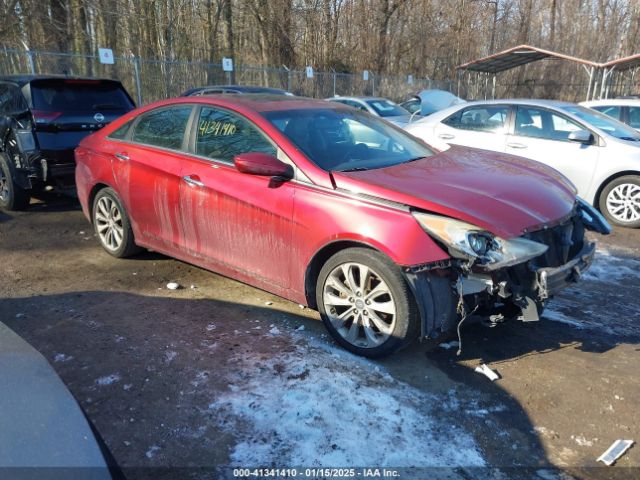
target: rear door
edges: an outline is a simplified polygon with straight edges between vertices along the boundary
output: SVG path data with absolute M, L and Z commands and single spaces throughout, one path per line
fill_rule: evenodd
M 139 116 L 127 132 L 126 126 L 113 132 L 109 138 L 108 147 L 119 192 L 130 215 L 137 238 L 147 245 L 157 246 L 164 251 L 175 252 L 182 243 L 180 236 L 179 194 L 181 166 L 186 148 L 185 134 L 190 123 L 193 106 L 188 104 L 154 109 Z M 125 139 L 118 139 L 122 134 Z
M 69 165 L 73 168 L 74 161 L 73 150 L 85 136 L 101 128 L 135 107 L 134 103 L 119 82 L 108 80 L 76 79 L 36 79 L 31 82 L 29 91 L 37 143 L 45 158 L 58 167 Z
M 475 105 L 460 110 L 438 123 L 434 128 L 434 134 L 438 139 L 447 143 L 483 149 L 500 152 L 504 152 L 505 148 L 509 111 L 509 105 L 491 105 Z
M 596 167 L 600 150 L 597 141 L 590 145 L 570 141 L 568 137 L 571 132 L 582 130 L 590 131 L 581 124 L 566 116 L 555 111 L 539 107 L 524 105 L 517 105 L 516 110 L 513 134 L 508 135 L 507 146 L 507 152 L 544 163 L 558 170 L 571 180 L 577 188 L 580 195 L 584 195 L 588 192 Z M 595 132 L 593 137 L 597 139 Z
M 276 181 L 269 177 L 240 173 L 233 164 L 233 158 L 240 153 L 260 152 L 278 156 L 281 160 L 290 162 L 271 140 L 258 127 L 245 117 L 234 112 L 213 106 L 202 106 L 192 128 L 191 157 L 183 161 L 180 188 L 181 225 L 186 248 L 191 254 L 212 265 L 217 264 L 282 287 L 289 287 L 290 243 L 295 183 Z

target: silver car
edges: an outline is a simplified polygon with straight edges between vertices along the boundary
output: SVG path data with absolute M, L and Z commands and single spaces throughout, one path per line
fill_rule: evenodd
M 546 100 L 494 100 L 473 102 L 454 106 L 406 126 L 406 130 L 427 142 L 467 146 L 514 154 L 544 163 L 561 172 L 573 182 L 581 196 L 598 208 L 609 220 L 618 225 L 635 228 L 640 227 L 640 132 L 594 110 L 571 103 Z
M 411 121 L 412 117 L 410 112 L 388 99 L 380 97 L 372 97 L 362 96 L 358 97 L 335 96 L 325 100 L 341 103 L 358 109 L 382 118 L 398 126 L 403 127 Z

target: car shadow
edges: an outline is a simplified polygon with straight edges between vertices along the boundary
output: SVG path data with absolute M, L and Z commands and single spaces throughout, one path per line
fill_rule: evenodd
M 56 191 L 55 189 L 51 191 L 45 191 L 34 193 L 30 204 L 26 211 L 41 212 L 60 212 L 81 210 L 81 207 L 77 197 Z
M 0 210 L 0 223 L 2 223 L 8 221 L 12 219 L 12 216 L 7 213 Z
M 344 353 L 319 332 L 318 320 L 278 308 L 279 303 L 272 308 L 203 298 L 176 298 L 181 292 L 168 293 L 174 297 L 146 296 L 122 292 L 78 291 L 69 293 L 0 300 L 0 319 L 40 351 L 52 364 L 81 406 L 127 478 L 145 478 L 149 468 L 180 467 L 183 478 L 189 474 L 187 467 L 213 468 L 225 464 L 236 441 L 221 419 L 213 416 L 207 406 L 229 386 L 229 377 L 241 383 L 246 374 L 237 358 L 277 359 L 296 348 L 308 349 L 308 356 L 319 355 L 323 362 L 345 361 L 371 372 L 384 366 L 398 383 L 379 385 L 375 388 L 405 389 L 409 385 L 440 401 L 429 414 L 441 416 L 445 424 L 464 425 L 479 443 L 489 465 L 500 467 L 520 466 L 520 471 L 510 473 L 509 478 L 532 478 L 527 468 L 552 468 L 526 411 L 497 383 L 483 382 L 464 368 L 453 368 L 449 361 L 432 350 L 426 352 L 430 361 L 425 363 L 425 345 L 417 345 L 385 360 L 365 361 Z M 504 401 L 509 414 L 495 413 L 498 418 L 464 414 L 462 408 L 477 409 L 497 396 Z M 460 473 L 457 468 L 441 469 L 447 478 L 481 478 L 473 473 Z M 480 349 L 470 332 L 465 337 L 465 356 Z M 342 439 L 339 434 L 336 448 L 349 448 L 350 436 Z M 433 379 L 422 383 L 411 376 L 427 374 Z M 449 431 L 439 431 L 443 445 L 448 441 Z M 522 447 L 513 451 L 514 434 Z M 279 334 L 272 334 L 267 325 L 277 327 Z M 510 432 L 506 437 L 497 434 L 502 430 Z M 372 427 L 371 435 L 375 442 L 376 428 Z

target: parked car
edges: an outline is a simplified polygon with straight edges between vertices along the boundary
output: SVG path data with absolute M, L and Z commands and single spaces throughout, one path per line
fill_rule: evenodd
M 212 86 L 207 86 L 191 88 L 182 93 L 181 96 L 196 96 L 218 94 L 248 94 L 246 93 L 259 94 L 286 95 L 294 95 L 291 93 L 282 89 L 266 87 L 256 86 L 226 85 L 214 85 Z
M 433 89 L 428 90 L 423 90 L 417 93 L 411 98 L 399 104 L 413 115 L 427 116 L 433 113 L 466 101 L 459 97 L 448 91 Z
M 26 75 L 22 76 L 0 76 L 0 208 L 11 210 L 24 209 L 29 203 L 31 194 L 49 185 L 65 188 L 73 187 L 75 167 L 73 151 L 81 139 L 135 108 L 133 101 L 120 82 L 114 80 Z
M 617 98 L 615 99 L 598 100 L 583 102 L 579 104 L 591 108 L 622 122 L 637 130 L 640 130 L 640 98 Z
M 368 97 L 364 96 L 356 97 L 352 97 L 334 96 L 326 100 L 346 105 L 385 119 L 390 122 L 401 127 L 407 124 L 411 121 L 411 113 L 395 103 L 388 99 L 380 97 Z
M 407 127 L 409 132 L 426 141 L 435 140 L 445 141 L 450 144 L 469 146 L 500 152 L 512 153 L 544 163 L 558 170 L 576 185 L 579 195 L 595 206 L 612 222 L 622 226 L 636 228 L 640 226 L 640 133 L 596 111 L 570 103 L 546 100 L 495 100 L 465 103 L 436 113 Z
M 535 321 L 549 298 L 576 279 L 592 262 L 596 246 L 584 238 L 585 228 L 608 234 L 609 227 L 596 210 L 575 196 L 574 187 L 553 169 L 524 159 L 475 149 L 454 148 L 442 153 L 377 117 L 337 103 L 302 98 L 244 95 L 233 98 L 220 96 L 179 98 L 152 104 L 127 115 L 84 140 L 76 150 L 78 195 L 85 215 L 92 222 L 101 246 L 111 255 L 122 258 L 133 254 L 142 246 L 228 276 L 318 310 L 329 332 L 340 345 L 355 353 L 373 358 L 392 353 L 416 338 L 454 329 L 468 312 Z M 369 129 L 380 138 L 377 146 L 364 144 L 356 135 Z

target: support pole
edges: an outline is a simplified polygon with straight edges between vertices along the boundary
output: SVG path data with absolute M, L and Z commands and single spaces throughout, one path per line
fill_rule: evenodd
M 142 106 L 142 93 L 141 86 L 140 71 L 139 58 L 132 54 L 132 58 L 134 66 L 134 70 L 136 87 L 138 104 L 137 105 L 138 107 Z

